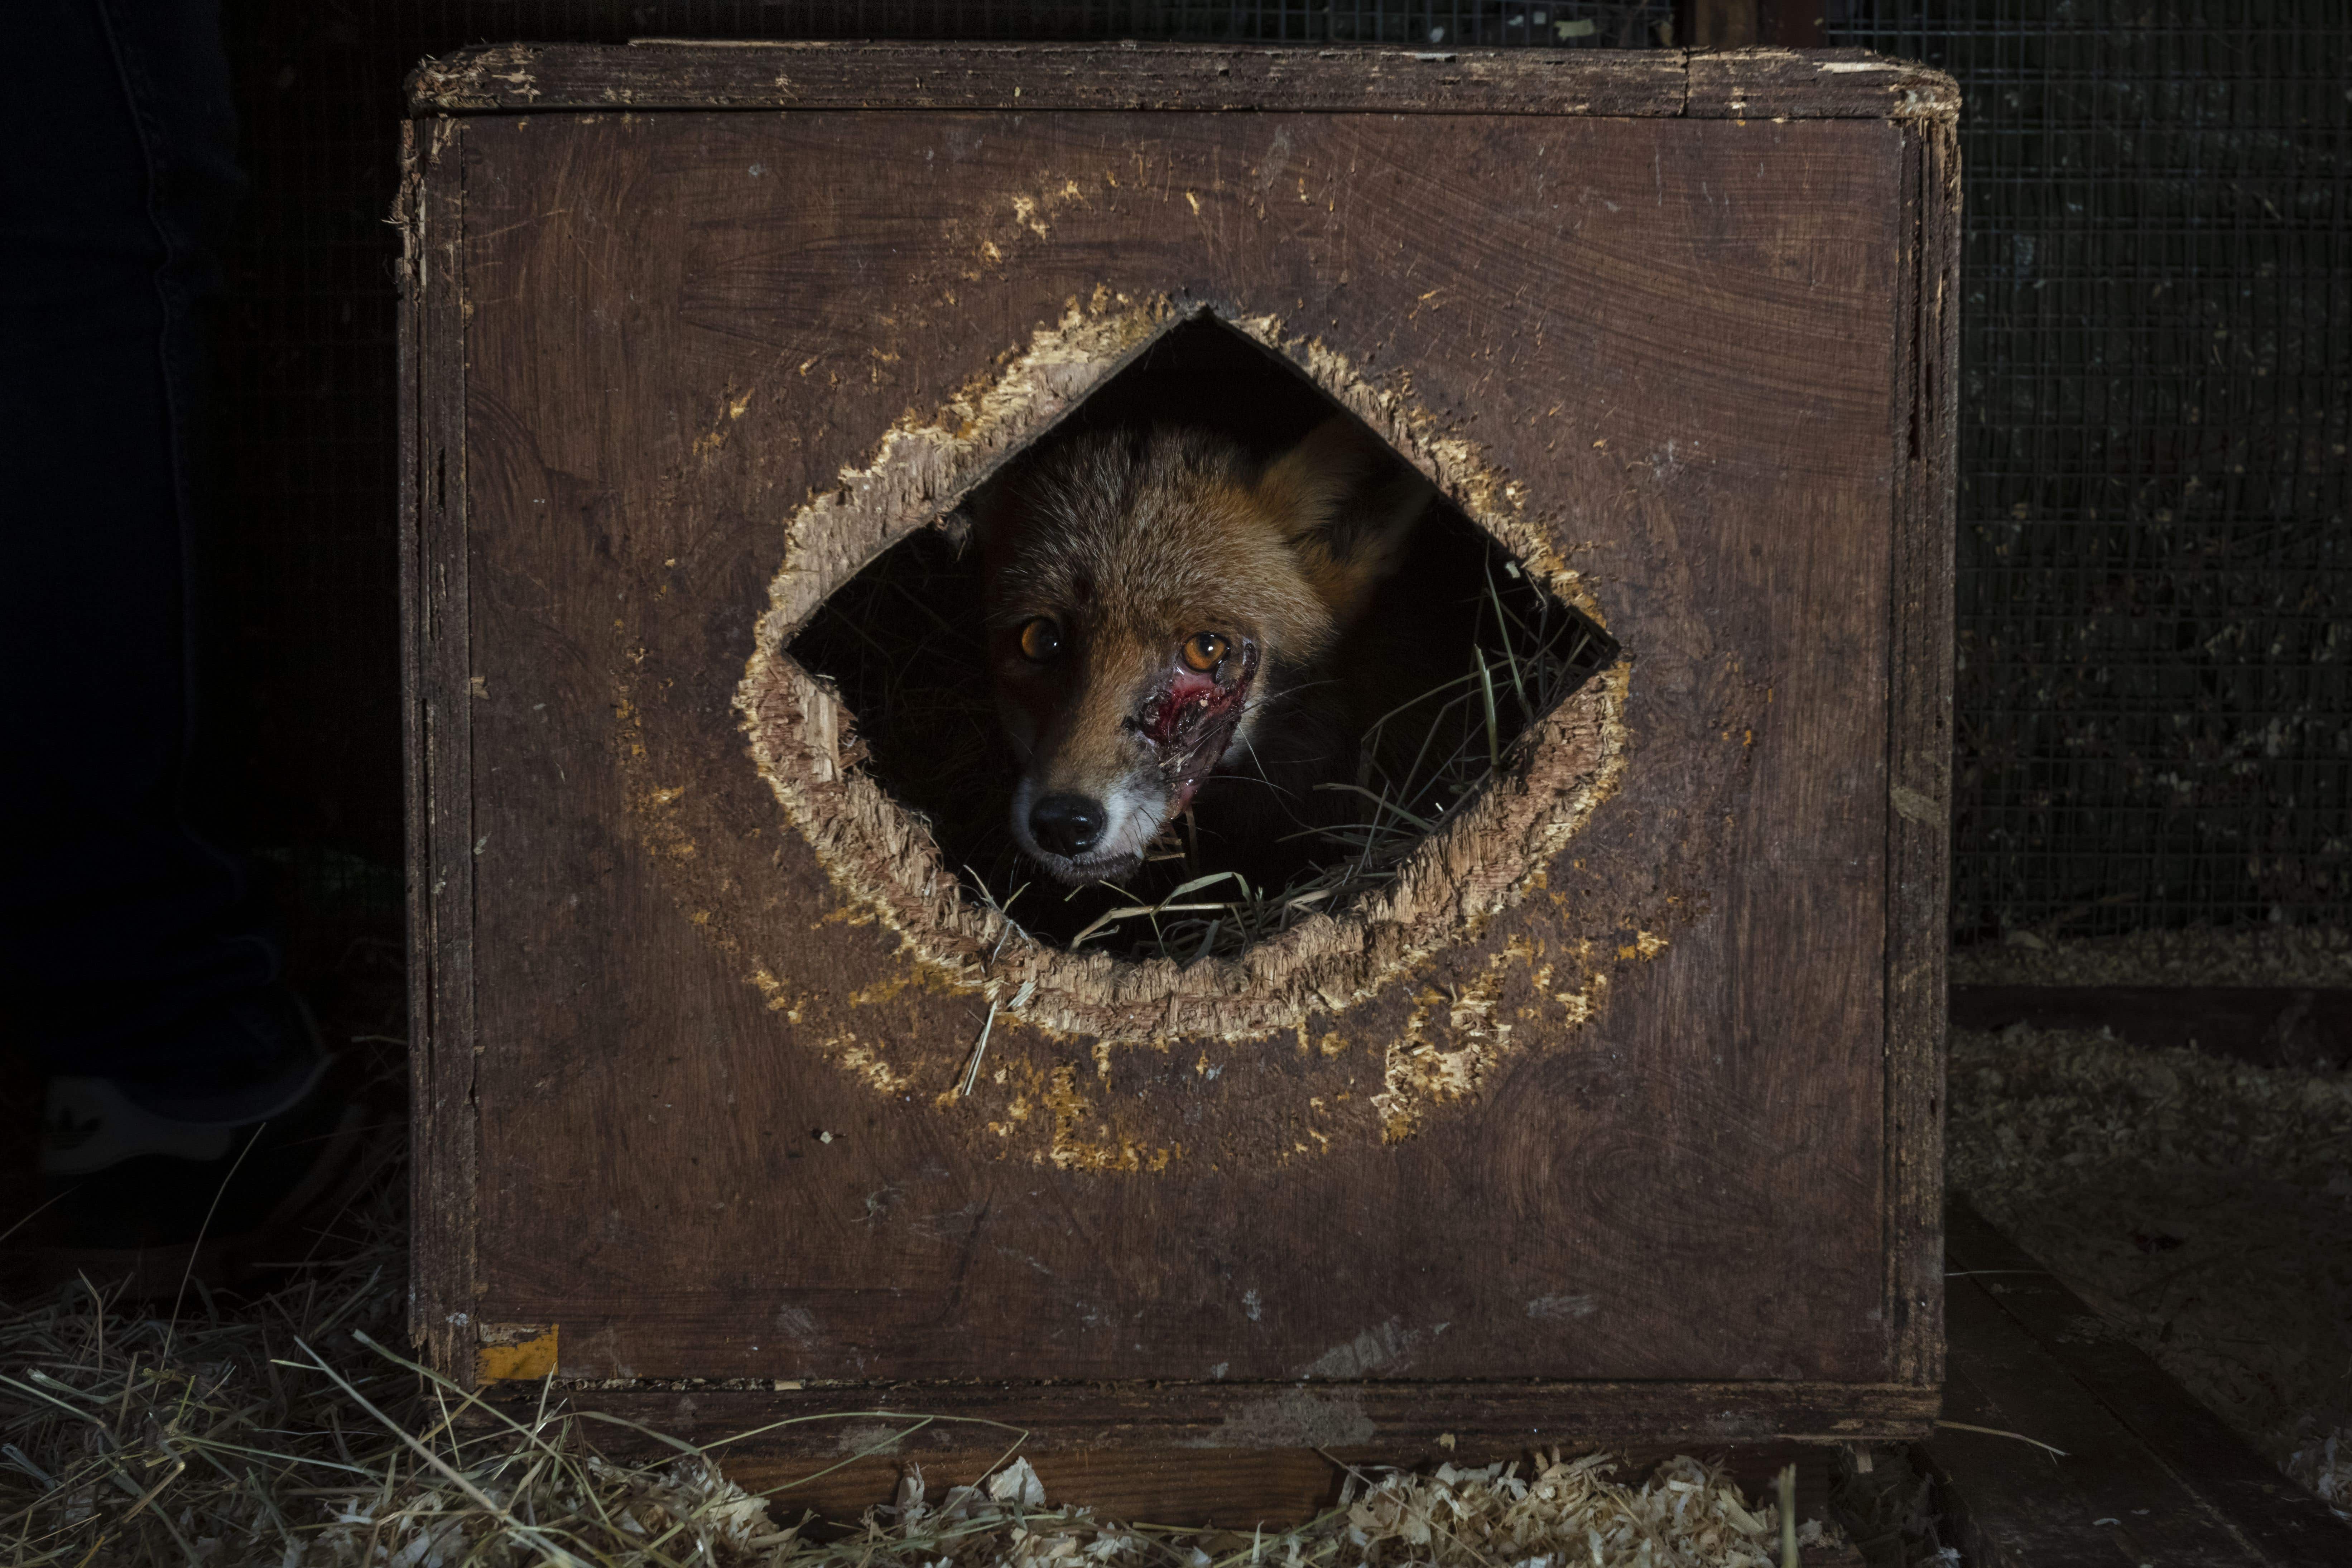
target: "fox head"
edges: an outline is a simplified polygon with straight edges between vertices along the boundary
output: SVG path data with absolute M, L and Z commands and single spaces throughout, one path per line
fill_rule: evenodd
M 1012 828 L 1021 847 L 1050 874 L 1071 886 L 1127 875 L 1221 762 L 1241 760 L 1274 698 L 1294 684 L 1359 615 L 1390 573 L 1433 490 L 1350 420 L 1333 417 L 1290 451 L 1261 466 L 1235 441 L 1195 429 L 1150 428 L 1091 434 L 1068 440 L 1003 488 L 980 518 L 991 671 L 1001 722 L 1024 763 L 1012 803 Z

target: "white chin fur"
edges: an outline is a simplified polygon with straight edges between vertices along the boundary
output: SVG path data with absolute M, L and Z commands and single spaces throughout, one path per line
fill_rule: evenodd
M 1017 784 L 1012 803 L 1011 826 L 1021 849 L 1056 879 L 1072 887 L 1131 871 L 1163 825 L 1168 798 L 1156 779 L 1123 781 L 1103 798 L 1108 822 L 1093 850 L 1079 859 L 1047 851 L 1032 836 L 1027 820 L 1038 794 L 1034 779 L 1024 774 Z

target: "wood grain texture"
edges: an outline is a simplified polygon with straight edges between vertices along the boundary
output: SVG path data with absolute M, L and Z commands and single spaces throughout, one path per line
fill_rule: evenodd
M 1932 1414 L 1935 1270 L 1892 1258 L 1932 1152 L 1936 1036 L 1897 1031 L 1942 977 L 1892 957 L 1925 906 L 1897 868 L 1919 853 L 1892 786 L 1945 679 L 1934 659 L 1936 562 L 1932 454 L 1948 437 L 1909 401 L 1949 363 L 1916 350 L 1922 257 L 1918 133 L 1888 122 L 1443 116 L 807 112 L 484 116 L 461 121 L 462 264 L 428 269 L 415 316 L 422 451 L 455 451 L 462 503 L 418 509 L 428 608 L 461 589 L 471 645 L 419 651 L 420 732 L 465 715 L 468 753 L 424 746 L 422 888 L 471 873 L 470 1022 L 437 977 L 421 1059 L 446 1112 L 419 1134 L 435 1172 L 421 1328 L 454 1316 L 559 1325 L 564 1377 L 835 1380 L 857 1386 L 794 1395 L 595 1389 L 599 1408 L 730 1431 L 805 1408 L 992 1412 L 1076 1446 L 1257 1447 L 1440 1436 L 1718 1441 L 1906 1436 Z M 794 510 L 866 461 L 893 422 L 939 407 L 1047 325 L 1123 297 L 1269 317 L 1412 402 L 1511 481 L 1629 653 L 1629 773 L 1528 902 L 1391 988 L 1272 1039 L 1066 1040 L 1000 1020 L 979 1093 L 941 1102 L 982 1021 L 972 996 L 927 981 L 828 877 L 745 759 L 731 702 Z M 1393 1041 L 1487 1064 L 1400 1143 L 1370 1110 Z M 1577 952 L 1605 980 L 1570 998 L 1550 976 Z M 463 398 L 462 446 L 434 446 L 434 418 Z M 417 915 L 426 950 L 454 919 L 437 895 Z
M 1087 1507 L 1106 1520 L 1140 1520 L 1161 1525 L 1250 1531 L 1304 1523 L 1334 1504 L 1346 1470 L 1315 1451 L 1073 1449 L 1052 1455 L 1028 1455 L 1053 1506 Z M 747 1489 L 772 1495 L 772 1516 L 790 1519 L 806 1510 L 825 1520 L 855 1521 L 868 1508 L 893 1501 L 910 1461 L 889 1453 L 844 1463 L 832 1456 L 784 1457 L 765 1450 L 727 1464 L 729 1478 Z M 933 1500 L 957 1485 L 974 1484 L 1002 1462 L 1009 1443 L 994 1447 L 933 1453 L 914 1461 Z
M 1941 1378 L 1942 1129 L 1946 1047 L 1953 635 L 1957 419 L 1952 402 L 1958 342 L 1958 179 L 1957 135 L 1948 125 L 1907 129 L 1902 211 L 1907 327 L 1898 345 L 1895 402 L 1909 416 L 1898 423 L 1890 605 L 1887 847 L 1889 898 L 1886 947 L 1886 1113 L 1892 1163 L 1887 1248 L 1887 1309 L 1896 1334 L 1898 1375 L 1933 1384 Z
M 485 1313 L 564 1325 L 567 1368 L 810 1376 L 956 1376 L 1000 1360 L 1063 1376 L 1529 1372 L 1875 1377 L 1885 1354 L 1875 1228 L 1881 1130 L 1843 1107 L 1879 1100 L 1886 568 L 1895 259 L 1888 207 L 1842 197 L 1789 248 L 1770 218 L 1727 226 L 1702 191 L 1731 137 L 1810 186 L 1892 183 L 1900 134 L 1889 127 L 1563 126 L 1575 199 L 1547 202 L 1548 165 L 1496 154 L 1483 124 L 1028 117 L 1016 142 L 982 121 L 929 116 L 886 142 L 865 116 L 469 125 L 468 500 L 473 510 L 480 901 L 485 1161 Z M 1368 1143 L 1350 1113 L 1379 1084 L 1367 1053 L 1409 1025 L 1403 987 L 1320 1026 L 1360 1044 L 1333 1058 L 1200 1040 L 1111 1058 L 1001 1027 L 990 1049 L 1013 1081 L 946 1115 L 928 1105 L 980 1026 L 970 1000 L 908 988 L 873 933 L 821 919 L 838 900 L 741 764 L 726 700 L 758 602 L 767 521 L 861 455 L 902 407 L 937 396 L 1099 285 L 1281 307 L 1361 359 L 1399 365 L 1556 507 L 1637 663 L 1632 724 L 1658 757 L 1544 901 L 1428 972 L 1439 993 L 1497 980 L 1497 1005 L 1542 1030 L 1545 998 L 1508 944 L 1662 937 L 1673 961 L 1625 960 L 1610 1012 L 1628 1026 L 1511 1063 L 1482 1118 L 1393 1149 Z M 1110 1136 L 1186 1154 L 1156 1179 L 997 1165 L 997 1122 L 1063 1062 L 1118 1125 Z M 998 220 L 1014 193 L 1055 191 L 1084 171 L 1095 194 L 1041 212 L 1046 237 Z M 866 1042 L 899 1092 L 856 1081 L 808 1048 L 844 1033 Z M 658 819 L 693 852 L 632 843 L 643 795 L 676 792 Z M 1331 1153 L 1263 1121 L 1322 1099 Z M 1880 327 L 1837 340 L 1826 300 L 1864 300 Z M 615 767 L 613 709 L 625 703 L 646 759 Z M 1171 1273 L 1147 1237 L 1196 1237 L 1208 1252 Z M 708 1305 L 752 1293 L 773 1303 L 756 1319 L 707 1321 Z M 1028 233 L 1017 264 L 975 268 L 971 250 Z M 799 1001 L 780 1016 L 742 976 L 758 966 Z M 1612 201 L 1698 242 L 1602 220 Z M 1696 1278 L 1720 1270 L 1717 1312 L 1687 1313 Z M 1530 339 L 1517 311 L 1523 298 L 1555 300 Z M 759 1240 L 782 1222 L 795 1247 L 769 1262 Z M 1476 1282 L 1413 1259 L 1483 1260 Z M 757 964 L 703 935 L 722 921 Z M 1630 512 L 1589 543 L 1571 527 Z
M 472 1358 L 479 1173 L 475 1085 L 472 676 L 466 471 L 463 126 L 443 120 L 404 127 L 402 188 L 395 217 L 403 231 L 402 285 L 403 463 L 400 482 L 408 864 L 406 888 L 410 930 L 412 1332 L 443 1365 L 465 1366 Z
M 1694 118 L 1764 119 L 1871 118 L 1949 126 L 1956 123 L 1961 100 L 1950 77 L 1923 66 L 1855 50 L 1761 47 L 1694 52 L 1688 58 L 1688 95 L 1682 113 Z
M 1727 118 L 1953 119 L 1958 89 L 1945 73 L 1855 50 L 1399 50 L 1368 46 L 1314 48 L 1153 44 L 694 43 L 649 39 L 628 47 L 508 44 L 462 50 L 421 63 L 407 83 L 411 113 L 546 112 L 562 110 L 820 110 L 856 108 L 1053 110 L 1237 110 Z
M 1989 1031 L 2021 1022 L 2038 1030 L 2105 1030 L 2146 1048 L 2188 1047 L 2236 1058 L 2257 1066 L 2334 1073 L 2352 1067 L 2352 988 L 2289 988 L 2285 987 L 1974 985 L 1952 988 L 1949 1016 L 1954 1027 Z
M 1956 1205 L 1949 1221 L 1951 1266 L 1959 1276 L 1952 1293 L 1949 1419 L 2032 1437 L 2063 1451 L 2060 1457 L 2011 1438 L 1947 1428 L 1927 1446 L 1930 1464 L 1961 1520 L 1962 1545 L 1973 1562 L 2035 1568 L 2059 1562 L 2158 1563 L 2252 1568 L 2352 1563 L 2352 1533 L 2325 1505 L 2280 1474 L 2141 1352 L 2115 1337 L 2074 1294 L 1965 1205 Z

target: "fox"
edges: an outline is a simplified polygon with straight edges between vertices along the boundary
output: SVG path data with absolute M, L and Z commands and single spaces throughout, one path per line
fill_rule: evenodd
M 999 725 L 1020 767 L 1011 800 L 1011 832 L 1022 853 L 1051 878 L 1073 888 L 1129 877 L 1155 841 L 1192 806 L 1226 859 L 1268 864 L 1297 826 L 1333 814 L 1316 784 L 1354 777 L 1364 727 L 1383 697 L 1382 659 L 1358 647 L 1368 612 L 1402 562 L 1437 489 L 1352 418 L 1334 415 L 1285 451 L 1261 461 L 1239 437 L 1193 426 L 1147 424 L 1069 437 L 1002 485 L 976 519 L 988 667 Z

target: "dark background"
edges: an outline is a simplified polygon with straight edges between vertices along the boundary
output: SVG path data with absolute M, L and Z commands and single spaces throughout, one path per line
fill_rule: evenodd
M 2157 927 L 2352 921 L 2352 534 L 2346 522 L 2352 383 L 2352 9 L 2335 0 L 1835 0 L 1820 18 L 1762 15 L 1764 36 L 1868 47 L 1951 70 L 1966 92 L 1955 936 L 2082 935 Z M 1083 38 L 1570 47 L 1742 37 L 1736 0 L 1605 4 L 1494 0 L 1234 4 L 853 3 L 230 0 L 226 21 L 252 188 L 234 247 L 219 339 L 221 588 L 212 686 L 226 834 L 269 865 L 296 919 L 397 930 L 401 825 L 395 552 L 394 192 L 402 78 L 420 57 L 470 43 L 646 37 Z

